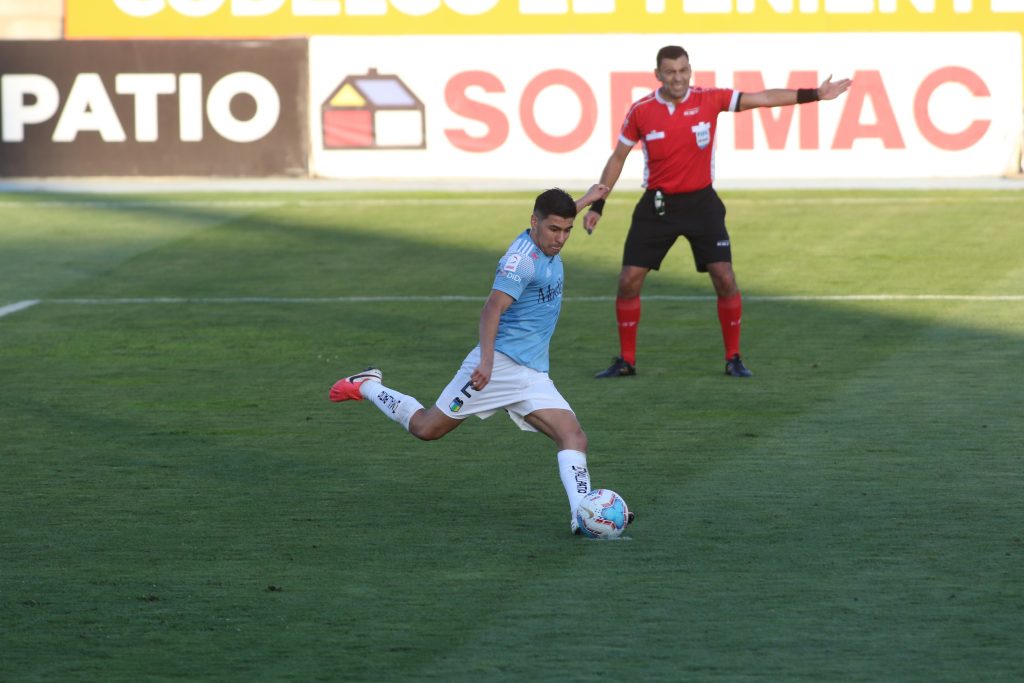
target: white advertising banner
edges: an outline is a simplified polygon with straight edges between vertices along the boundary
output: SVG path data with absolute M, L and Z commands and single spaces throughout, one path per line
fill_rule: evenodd
M 381 178 L 596 179 L 613 147 L 628 104 L 657 87 L 653 74 L 655 55 L 662 45 L 683 44 L 694 70 L 692 85 L 726 87 L 748 92 L 774 88 L 816 87 L 827 75 L 854 80 L 851 90 L 835 101 L 719 115 L 715 167 L 717 179 L 826 179 L 995 176 L 1007 171 L 1020 140 L 1022 119 L 1021 33 L 742 34 L 680 35 L 314 37 L 310 40 L 312 173 L 325 178 Z M 644 169 L 642 150 L 632 152 L 621 180 L 638 184 Z

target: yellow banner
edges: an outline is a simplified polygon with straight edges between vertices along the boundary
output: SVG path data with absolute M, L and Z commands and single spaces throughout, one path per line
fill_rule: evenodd
M 66 0 L 65 27 L 66 38 L 251 38 L 318 35 L 493 35 L 564 34 L 727 33 L 942 32 L 1024 31 L 1024 0 Z

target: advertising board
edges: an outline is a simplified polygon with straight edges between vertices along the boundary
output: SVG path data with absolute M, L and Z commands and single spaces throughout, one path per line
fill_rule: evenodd
M 488 35 L 658 34 L 675 32 L 684 38 L 703 33 L 824 33 L 843 32 L 1024 31 L 1024 0 L 66 0 L 66 38 L 195 38 L 240 38 L 309 35 Z
M 679 41 L 676 35 L 559 36 L 553 49 L 543 49 L 537 37 L 499 36 L 314 37 L 310 40 L 312 172 L 330 178 L 456 177 L 461 178 L 597 178 L 615 142 L 621 120 L 630 103 L 658 86 L 652 74 L 657 48 Z M 697 35 L 686 39 L 696 86 L 720 86 L 752 91 L 776 87 L 814 87 L 829 75 L 853 78 L 855 87 L 837 101 L 719 115 L 715 174 L 723 179 L 959 177 L 1000 175 L 1007 169 L 1019 139 L 1022 105 L 1021 36 L 1011 33 L 778 35 L 758 34 Z M 638 183 L 643 173 L 642 152 L 631 154 L 622 178 Z
M 308 167 L 308 52 L 306 39 L 278 41 L 0 41 L 0 176 L 93 175 L 223 175 L 228 176 L 305 175 Z

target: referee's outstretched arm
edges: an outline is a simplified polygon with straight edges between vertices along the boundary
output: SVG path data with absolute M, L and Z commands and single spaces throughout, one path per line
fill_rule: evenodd
M 760 107 L 771 107 L 793 105 L 834 99 L 847 90 L 853 84 L 851 79 L 843 79 L 833 83 L 831 74 L 815 89 L 771 89 L 752 93 L 742 92 L 740 98 L 738 112 Z

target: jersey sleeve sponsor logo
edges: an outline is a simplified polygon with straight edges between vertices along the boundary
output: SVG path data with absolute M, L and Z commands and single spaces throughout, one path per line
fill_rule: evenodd
M 536 269 L 535 261 L 527 256 L 532 256 L 533 243 L 527 239 L 514 242 L 507 253 L 499 261 L 496 269 L 492 288 L 506 293 L 518 300 L 534 277 Z
M 528 281 L 532 279 L 536 270 L 535 257 L 531 250 L 528 254 L 521 252 L 512 252 L 506 255 L 500 264 L 498 274 L 508 279 L 518 282 L 525 280 Z M 531 257 L 527 259 L 527 254 Z

